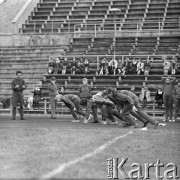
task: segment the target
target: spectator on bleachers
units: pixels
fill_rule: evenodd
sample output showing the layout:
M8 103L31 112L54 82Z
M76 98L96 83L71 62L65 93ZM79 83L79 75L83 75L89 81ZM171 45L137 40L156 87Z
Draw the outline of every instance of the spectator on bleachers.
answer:
M131 65L131 69L133 74L135 74L137 69L137 62L135 58L134 58Z
M33 107L36 108L36 106L39 110L39 103L42 97L42 95L41 90L39 86L38 86L34 89L33 94Z
M173 110L173 91L175 83L175 78L171 77L162 77L163 89L163 101L165 108L165 120L163 121L168 121L168 117L170 122L171 120L172 122Z
M163 68L164 66L164 75L167 76L170 70L171 64L167 59L164 59Z
M67 70L68 63L67 58L64 58L64 61L62 63L62 75L65 75Z
M174 123L177 119L180 108L180 79L178 82L177 88L176 86L174 93L175 99L175 112L173 121Z
M54 74L55 64L53 59L50 59L48 65L48 74Z
M160 109L160 107L162 111L163 97L163 93L162 88L158 88L157 92L156 93L155 99L157 104L158 104L158 109Z
M89 72L89 60L86 58L84 62L84 74L90 73Z
M140 97L140 101L143 105L143 107L146 111L147 109L147 103L151 101L150 95L150 91L149 91L147 86L146 86L142 88L141 91Z
M140 59L137 64L137 75L138 75L144 72L144 62Z
M77 70L77 62L74 56L73 59L71 63L71 74L74 75L75 75L75 74Z
M76 72L79 74L83 74L84 72L84 66L79 60L77 63L77 68Z
M59 57L57 57L55 63L55 69L54 74L61 74L62 72L62 65Z
M121 59L119 59L117 69L119 75L124 75L125 73L125 68L123 67L123 63Z
M118 65L117 60L113 59L109 62L109 73L115 75L116 75L117 71L117 67Z
M171 62L171 74L174 75L176 74L177 64L176 58L173 57L172 61Z
M129 58L126 58L124 63L123 67L125 71L124 75L127 74L129 74L131 70L131 64Z
M99 65L99 75L102 75L106 74L107 75L108 70L107 69L106 58L102 58L102 59Z
M149 72L151 67L151 63L149 59L149 58L145 61L144 66L144 75L149 75Z

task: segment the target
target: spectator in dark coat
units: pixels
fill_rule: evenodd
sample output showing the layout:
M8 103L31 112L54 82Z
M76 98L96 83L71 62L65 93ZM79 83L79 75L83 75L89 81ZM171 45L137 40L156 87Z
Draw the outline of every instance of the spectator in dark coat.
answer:
M89 60L86 58L84 62L84 74L90 73L89 72Z
M41 90L38 86L34 89L33 94L33 107L36 108L36 106L39 110L39 103L42 97Z
M75 74L77 70L77 62L74 56L73 59L71 63L71 74L74 75L75 75Z
M48 74L54 74L55 66L55 64L53 60L51 58L48 64Z
M162 111L163 97L163 92L161 88L158 88L157 92L156 93L155 99L158 105L158 109L160 109L160 107Z
M64 58L63 64L62 67L62 75L65 75L67 70L68 64L67 58Z

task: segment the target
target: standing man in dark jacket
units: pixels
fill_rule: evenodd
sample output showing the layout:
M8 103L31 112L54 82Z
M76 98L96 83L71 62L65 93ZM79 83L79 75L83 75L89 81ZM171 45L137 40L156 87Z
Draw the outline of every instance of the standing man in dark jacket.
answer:
M54 77L52 77L50 82L48 86L50 100L51 108L51 119L56 119L55 114L57 103L56 99L55 98L57 94L58 96L58 91L56 83L56 78Z
M79 122L80 120L79 116L77 114L81 115L85 117L86 117L86 113L82 112L80 104L80 99L77 95L71 94L64 95L58 94L60 95L57 95L55 99L58 101L64 102L65 105L69 108L72 115L74 119L72 122Z
M170 122L171 120L172 122L173 108L173 93L175 82L175 78L173 77L162 77L163 87L163 100L165 108L165 120L163 121L168 121L168 117Z
M175 95L174 93L175 97L175 111L173 123L174 122L178 119L177 118L180 108L180 79L178 82L178 85L175 89Z
M15 120L16 118L16 107L18 106L18 102L20 104L20 108L19 112L20 114L20 118L21 120L25 120L24 115L23 108L24 100L23 89L24 91L27 87L25 81L23 80L21 76L22 76L22 72L20 71L16 71L16 76L17 76L12 82L12 88L13 92L12 97L12 108L13 106L12 115L12 120Z
M81 101L80 104L84 106L87 106L87 102L91 95L91 89L89 85L88 84L88 79L87 78L83 78L83 84L80 86L79 91L79 96Z

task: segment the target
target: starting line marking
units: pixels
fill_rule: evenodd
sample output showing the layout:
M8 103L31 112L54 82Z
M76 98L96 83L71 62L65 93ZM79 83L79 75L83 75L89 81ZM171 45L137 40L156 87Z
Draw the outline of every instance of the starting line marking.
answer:
M116 137L115 138L108 141L96 149L92 152L84 155L66 163L64 163L52 171L42 176L40 179L43 180L47 179L52 178L57 175L62 173L64 170L72 165L76 164L77 163L85 160L86 159L99 153L106 149L107 147L114 143L118 140L127 136L133 133L133 131L131 131L123 135Z

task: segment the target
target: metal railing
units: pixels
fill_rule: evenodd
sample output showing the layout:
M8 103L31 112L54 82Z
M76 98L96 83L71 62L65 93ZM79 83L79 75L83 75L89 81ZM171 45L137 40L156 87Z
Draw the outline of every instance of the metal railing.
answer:
M18 32L23 34L22 29L26 30L25 26L31 26L31 27L27 33L45 33L43 34L50 33L72 33L76 35L80 33L92 33L96 36L99 33L116 33L116 34L124 32L134 32L138 35L141 32L150 32L155 31L160 33L164 31L179 30L180 28L180 18L168 18L166 17L165 21L164 18L154 19L153 18L144 20L145 19L140 19L134 18L128 19L122 20L124 19L116 19L115 24L112 18L106 19L81 19L57 20L28 20L25 24L25 22L12 23L9 25L5 25L1 27L0 33L16 33ZM146 28L144 24L148 25L150 27Z

